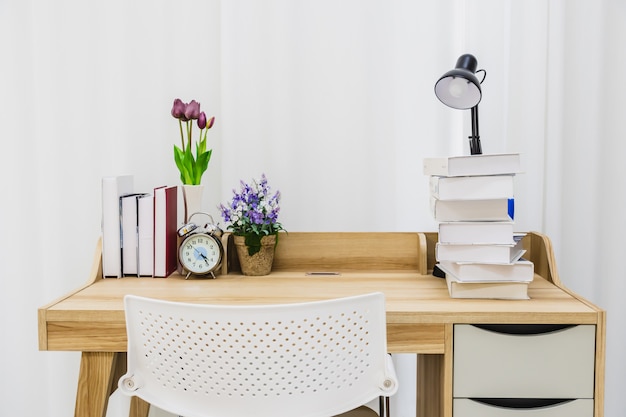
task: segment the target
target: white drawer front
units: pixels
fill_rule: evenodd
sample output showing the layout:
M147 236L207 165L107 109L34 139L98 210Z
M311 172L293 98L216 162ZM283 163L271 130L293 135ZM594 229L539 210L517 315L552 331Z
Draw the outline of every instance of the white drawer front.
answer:
M593 398L595 353L595 325L580 325L549 333L528 335L514 335L494 332L467 325L454 325L454 397L489 398Z
M454 399L453 404L453 417L593 417L593 400L589 399L579 399L552 406L536 408L506 408L485 404L469 399Z

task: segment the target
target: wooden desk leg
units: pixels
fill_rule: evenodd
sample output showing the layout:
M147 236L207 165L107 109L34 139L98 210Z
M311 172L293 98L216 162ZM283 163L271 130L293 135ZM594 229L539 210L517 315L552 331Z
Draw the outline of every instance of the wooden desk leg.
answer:
M118 354L111 352L82 352L76 400L75 411L75 417L105 417L108 404L109 396L112 391L116 369Z
M444 375L444 355L434 354L418 354L417 363L417 417L444 417L443 399Z
M129 417L148 417L150 408L150 404L141 399L137 397L131 397L131 404Z

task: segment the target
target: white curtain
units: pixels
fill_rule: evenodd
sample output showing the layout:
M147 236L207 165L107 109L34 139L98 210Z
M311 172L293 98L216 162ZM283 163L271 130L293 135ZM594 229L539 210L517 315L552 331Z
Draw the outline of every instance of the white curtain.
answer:
M516 229L548 233L553 242L563 283L608 311L606 386L606 417L621 416L620 389L626 382L626 362L620 354L626 340L625 304L620 300L626 292L621 255L626 252L624 219L626 155L622 74L625 70L626 2L618 0L506 0L455 0L433 1L397 0L183 0L179 1L69 0L0 0L0 117L2 200L0 215L0 282L1 366L0 415L72 415L80 354L73 352L40 352L37 348L37 308L85 283L100 230L100 178L112 174L134 174L137 191L179 182L172 155L179 128L169 113L174 98L196 99L217 121L209 136L214 155L205 177L204 208L218 217L217 205L227 200L239 181L267 174L273 188L282 191L281 220L288 231L431 231L436 225L429 214L427 184L420 167L423 157L468 153L469 113L444 107L434 96L433 84L464 53L473 53L486 73L480 110L480 132L484 153L520 151L526 172L516 178ZM396 416L408 417L413 411L404 399L393 409ZM114 400L109 415L122 415Z

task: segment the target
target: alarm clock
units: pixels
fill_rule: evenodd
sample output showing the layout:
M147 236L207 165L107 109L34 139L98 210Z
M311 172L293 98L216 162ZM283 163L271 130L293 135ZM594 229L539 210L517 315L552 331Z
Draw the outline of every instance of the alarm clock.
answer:
M221 242L222 230L213 222L213 218L206 213L195 213L188 219L190 220L197 214L204 214L210 218L210 222L206 223L202 226L198 226L196 223L190 222L184 225L178 229L178 234L182 239L178 252L178 260L183 270L187 273L185 279L189 278L192 275L200 277L207 277L215 278L215 273L221 266L224 256L224 250Z

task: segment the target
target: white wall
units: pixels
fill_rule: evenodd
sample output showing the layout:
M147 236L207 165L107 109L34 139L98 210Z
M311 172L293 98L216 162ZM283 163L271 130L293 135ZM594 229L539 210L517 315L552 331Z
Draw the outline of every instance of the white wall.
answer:
M487 71L479 113L484 152L521 151L527 172L516 179L518 229L544 231L553 239L562 281L608 310L606 417L621 416L620 389L626 381L626 365L620 351L626 341L621 264L626 226L618 208L624 206L624 84L618 80L626 68L624 53L626 5L620 0L466 0L423 1L403 0L300 0L158 1L88 0L0 0L0 174L4 183L0 221L0 327L5 335L0 346L3 388L0 392L0 415L68 416L73 411L79 353L37 350L36 309L86 282L100 228L100 180L103 175L133 173L138 191L179 181L171 151L178 138L178 126L169 113L173 98L196 99L218 120L209 137L215 154L203 181L207 189L203 205L217 217L216 205L227 200L238 181L265 173L283 196L281 219L288 230L434 231L428 208L426 182L420 171L423 157L467 152L469 113L446 108L433 96L434 81L463 53L472 52ZM114 399L111 413L124 406ZM412 411L400 406L399 416Z

